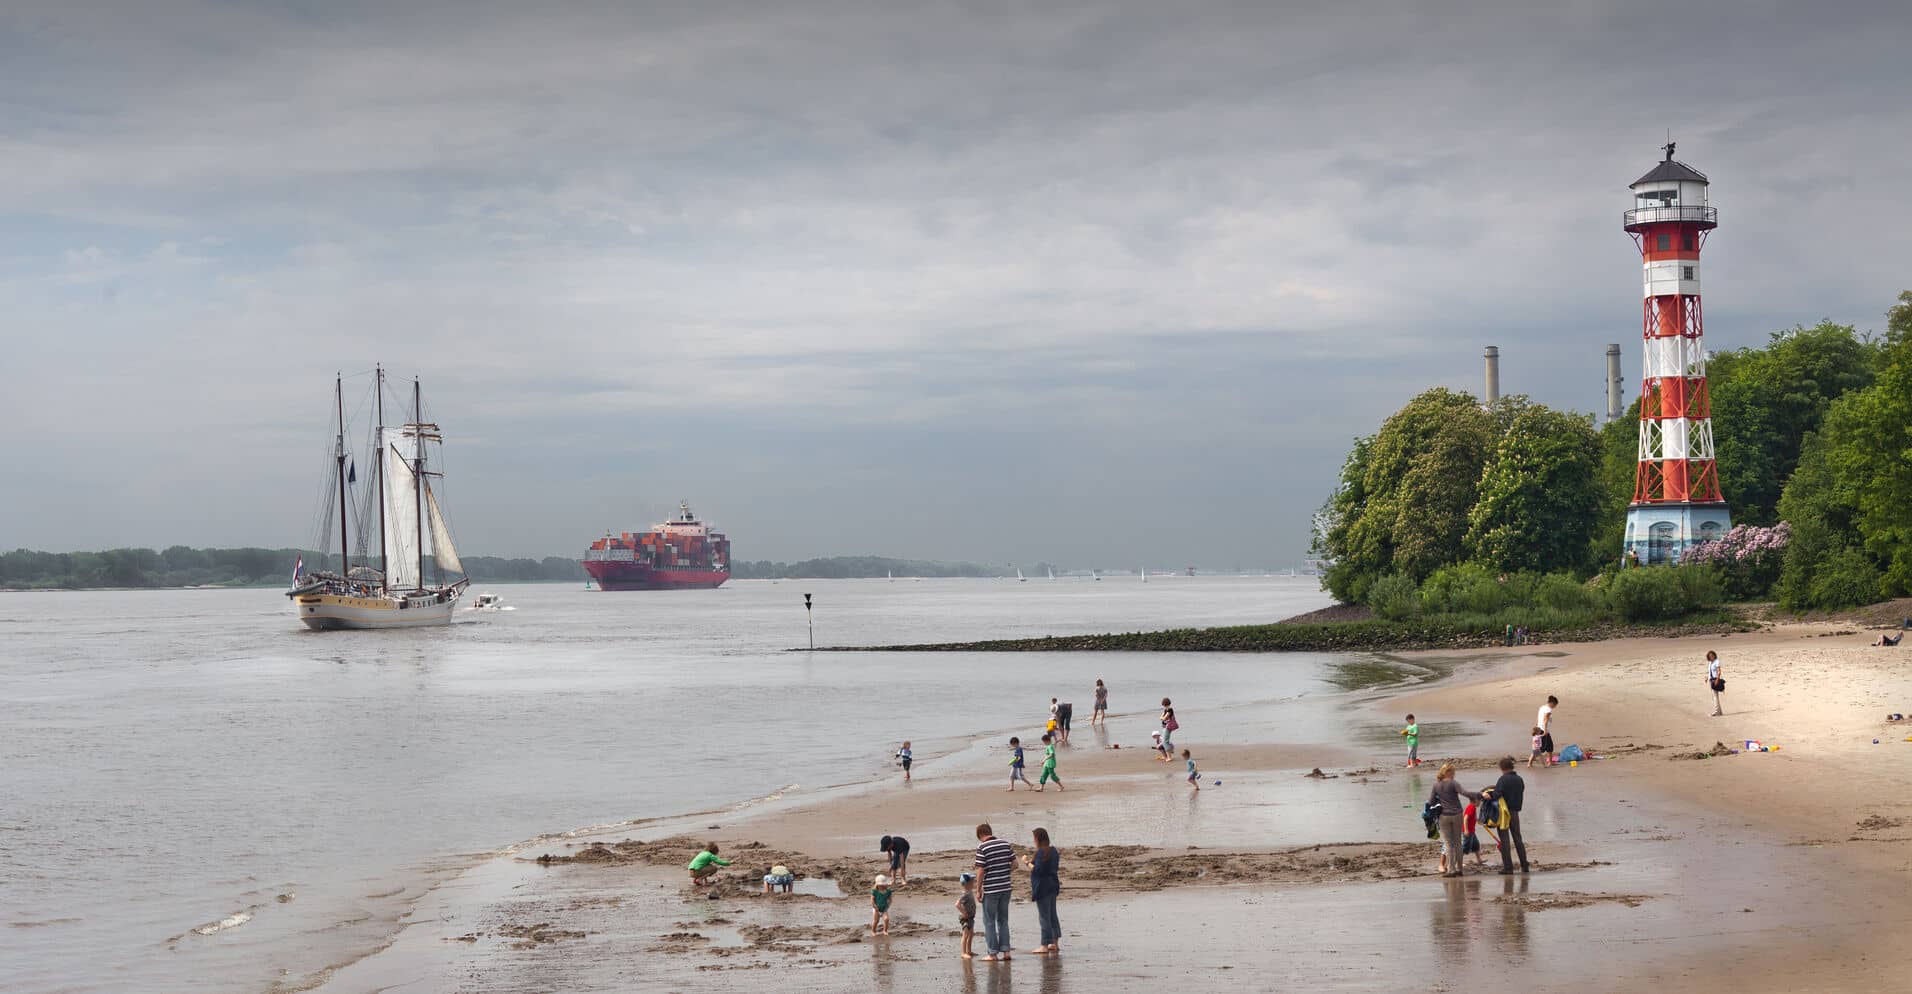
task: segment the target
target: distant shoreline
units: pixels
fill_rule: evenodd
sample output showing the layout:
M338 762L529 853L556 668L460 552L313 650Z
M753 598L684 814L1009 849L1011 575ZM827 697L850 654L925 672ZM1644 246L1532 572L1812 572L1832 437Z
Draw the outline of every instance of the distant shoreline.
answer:
M1262 625L919 644L821 647L815 651L844 652L1066 652L1105 651L1154 652L1382 652L1489 648L1506 644L1502 629L1470 628L1439 622L1370 619L1321 622L1286 621ZM1722 613L1655 625L1607 623L1530 634L1527 644L1579 643L1628 638L1676 638L1700 635L1721 635L1757 630L1761 625L1729 613ZM1296 617L1309 618L1345 609L1332 608Z

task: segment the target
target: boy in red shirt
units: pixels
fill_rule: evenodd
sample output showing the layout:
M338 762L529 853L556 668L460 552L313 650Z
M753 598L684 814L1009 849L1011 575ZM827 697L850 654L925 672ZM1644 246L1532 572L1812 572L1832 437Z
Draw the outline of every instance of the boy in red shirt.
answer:
M1476 834L1478 806L1478 802L1470 800L1464 809L1462 848L1463 857L1468 853L1473 853L1476 866L1484 866L1480 843Z

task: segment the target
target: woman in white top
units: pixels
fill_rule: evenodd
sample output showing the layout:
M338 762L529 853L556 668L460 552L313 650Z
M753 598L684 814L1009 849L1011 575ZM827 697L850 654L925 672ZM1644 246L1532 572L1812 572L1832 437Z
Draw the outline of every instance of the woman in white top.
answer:
M1715 696L1715 709L1711 716L1723 716L1723 709L1721 695L1723 691L1725 684L1721 674L1721 664L1715 651L1709 650L1706 655L1709 664L1707 678L1707 683Z

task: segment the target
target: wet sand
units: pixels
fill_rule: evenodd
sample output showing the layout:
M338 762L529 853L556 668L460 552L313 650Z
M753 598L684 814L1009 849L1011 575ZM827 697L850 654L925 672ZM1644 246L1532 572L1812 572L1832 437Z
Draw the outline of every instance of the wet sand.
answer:
M1898 984L1897 939L1912 920L1905 884L1912 852L1912 727L1883 725L1886 711L1912 712L1912 666L1835 628L1796 627L1751 635L1504 650L1419 661L1458 672L1440 685L1317 700L1346 732L1333 743L1282 741L1281 711L1271 708L1265 743L1202 743L1196 715L1178 736L1205 772L1200 794L1144 749L1148 716L1122 716L1101 736L1081 726L1061 759L1067 791L1003 792L1006 757L993 742L918 764L915 784L892 780L535 847L482 865L429 894L390 949L340 969L322 989L344 991L734 990L771 983L784 990L1174 991L1308 987L1338 990L1459 989L1489 981L1532 991L1886 990ZM1423 758L1460 758L1463 786L1484 786L1498 754L1521 747L1539 698L1560 696L1555 738L1613 758L1530 772L1524 825L1535 874L1501 877L1491 865L1460 880L1440 880L1417 815L1437 764L1405 771L1395 727L1409 709L1424 725ZM1015 961L996 965L959 959L953 902L981 819L1024 851L1034 826L1048 827L1063 853L1062 956L1031 956L1037 927L1022 873L1011 915ZM886 866L875 841L888 832L911 839L910 884L896 895L891 936L868 935L870 878ZM690 887L682 866L707 838L735 860L711 894ZM1712 696L1701 686L1706 648L1722 652L1729 688L1726 718L1707 718ZM1670 758L1749 738L1780 744L1781 751L1696 760ZM797 895L763 896L760 877L775 862L801 876Z

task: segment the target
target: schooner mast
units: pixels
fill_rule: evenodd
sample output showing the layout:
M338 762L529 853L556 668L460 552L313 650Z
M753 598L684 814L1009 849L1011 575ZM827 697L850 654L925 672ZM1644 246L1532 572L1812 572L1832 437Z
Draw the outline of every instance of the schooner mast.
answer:
M335 440L335 456L339 503L339 521L341 558L340 577L349 577L349 548L347 536L347 459L344 438L344 421L342 395L342 373L335 375L335 398L338 420L338 430Z

